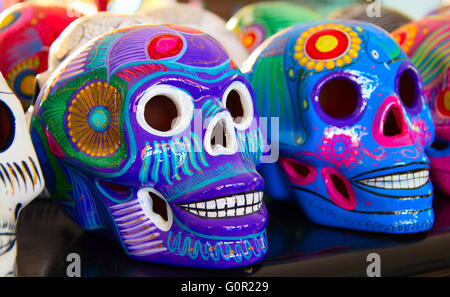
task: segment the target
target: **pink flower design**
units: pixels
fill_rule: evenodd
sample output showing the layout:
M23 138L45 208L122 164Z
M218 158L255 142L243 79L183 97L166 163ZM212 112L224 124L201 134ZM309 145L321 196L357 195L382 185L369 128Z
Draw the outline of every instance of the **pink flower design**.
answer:
M358 157L361 153L359 141L353 142L351 136L344 134L334 134L330 137L326 137L326 136L322 138L318 148L319 154L323 160L335 165L338 170L343 166L348 167L356 165L359 159Z
M413 118L412 121L412 133L416 144L421 144L419 145L425 146L431 139L431 134L428 127L427 123L423 119L417 118Z

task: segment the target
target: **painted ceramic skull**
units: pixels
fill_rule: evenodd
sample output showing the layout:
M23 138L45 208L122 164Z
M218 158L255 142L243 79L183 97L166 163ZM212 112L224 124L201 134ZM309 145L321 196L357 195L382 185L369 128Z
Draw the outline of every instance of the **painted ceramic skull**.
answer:
M11 276L15 275L16 246L15 226L20 210L25 206L43 190L44 182L38 161L31 140L26 123L25 116L19 100L12 92L1 74L0 75L0 231L0 276Z
M202 31L211 36L221 43L228 53L238 66L241 66L244 61L248 56L248 54L246 50L235 35L227 30L225 21L220 17L212 12L197 6L180 3L174 4L163 7L147 9L142 9L138 11L138 15L142 15L152 19L154 24L172 24L186 26Z
M450 18L450 14L431 16L404 26L393 32L393 36L399 43L403 49L409 56L423 77L425 92L436 128L436 139L432 146L427 149L427 153L431 160L431 177L436 187L448 195L450 195L450 28L449 24Z
M263 180L256 170L262 156L263 142L258 126L258 118L252 102L253 92L249 84L218 42L210 36L191 28L168 25L142 25L119 29L108 33L89 43L61 64L41 91L32 120L32 133L35 144L39 148L48 190L83 228L112 234L130 257L146 261L178 265L219 268L251 264L262 259L267 249L265 231L267 213L262 200Z
M292 25L302 22L314 21L320 19L320 15L309 9L289 2L280 2L262 2L251 4L245 6L235 13L227 23L228 30L234 32L246 49L251 52L265 40L274 34Z
M11 88L26 107L30 104L34 94L35 84L35 76L39 73L47 69L48 50L50 45L54 41L67 25L77 18L79 14L72 16L68 15L66 8L62 7L51 7L28 3L23 3L12 6L0 14L0 50L2 54L0 60L0 69Z
M416 69L394 40L383 30L364 22L327 21L297 25L270 39L253 53L244 65L244 72L248 72L255 94L257 108L261 116L279 117L280 135L280 158L278 163L263 167L263 176L272 182L266 184L267 193L274 198L285 199L293 196L311 220L320 224L362 230L393 233L419 232L431 228L434 219L432 207L433 188L428 179L429 160L423 151L434 139L434 128L424 95L421 77Z

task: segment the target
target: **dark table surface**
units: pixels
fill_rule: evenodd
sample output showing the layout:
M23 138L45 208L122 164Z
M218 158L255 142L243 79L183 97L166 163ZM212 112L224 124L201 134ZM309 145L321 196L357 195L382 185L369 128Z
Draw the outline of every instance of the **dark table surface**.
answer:
M369 264L366 260L369 253L378 253L381 258L381 276L439 276L450 275L450 198L436 193L434 203L436 220L433 228L428 232L410 235L383 234L353 231L320 226L309 222L297 205L286 202L270 201L266 203L269 211L268 231L269 251L265 260L257 265L235 269L213 270L169 266L136 261L128 258L116 243L81 229L51 200L37 198L21 212L17 229L17 243L18 247L17 264L18 276L66 276L67 263L66 258L69 253L79 253L81 261L81 275L86 277L103 276L161 276L165 277L226 276L250 276L263 277L304 276L366 276L366 269Z

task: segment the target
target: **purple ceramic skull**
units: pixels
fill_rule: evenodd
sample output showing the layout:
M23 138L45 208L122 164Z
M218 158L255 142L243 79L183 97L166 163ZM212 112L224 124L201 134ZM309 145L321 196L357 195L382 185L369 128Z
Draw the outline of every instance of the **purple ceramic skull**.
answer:
M424 151L434 139L434 127L426 100L420 74L396 42L385 31L365 22L323 21L296 25L274 36L252 54L244 65L254 88L259 114L266 117L278 117L280 129L280 161L274 165L266 165L263 169L263 176L272 182L266 184L267 193L274 198L283 199L294 198L312 221L325 225L377 232L402 233L420 232L431 228L434 220L432 205L433 189L428 177L430 162Z
M177 265L218 268L248 265L261 260L267 252L265 229L267 213L262 200L263 180L256 170L261 160L263 143L253 102L253 90L219 43L211 37L194 29L170 25L161 26L141 25L112 31L94 40L65 60L54 72L40 94L32 120L32 135L42 161L49 191L64 208L83 228L113 235L129 256L140 260Z

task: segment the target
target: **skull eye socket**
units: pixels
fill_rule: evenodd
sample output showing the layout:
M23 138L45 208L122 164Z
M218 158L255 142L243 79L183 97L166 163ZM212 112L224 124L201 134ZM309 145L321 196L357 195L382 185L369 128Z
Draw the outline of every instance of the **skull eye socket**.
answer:
M317 99L323 112L328 116L334 119L343 119L352 115L357 110L359 99L359 91L353 82L345 78L336 78L328 80L321 88Z
M413 108L417 104L419 100L420 94L418 86L418 77L416 73L411 69L407 69L403 71L398 80L398 94L403 104L408 108Z
M165 132L169 131L172 127L172 125L178 116L178 110L176 105L171 98L163 95L159 95L152 98L146 103L144 111L144 116L146 121L149 126L159 131Z
M8 106L2 101L0 101L0 152L6 151L11 145L13 141L15 133L15 118L12 112Z
M231 84L224 93L223 99L223 103L225 107L230 113L233 119L233 123L237 129L242 130L248 129L252 122L253 116L253 101L250 93L246 86L242 83L237 81Z
M160 136L172 136L181 132L187 128L191 121L193 116L193 105L192 98L185 92L175 87L167 85L158 85L149 89L142 94L137 109L137 120L141 127L152 134Z

